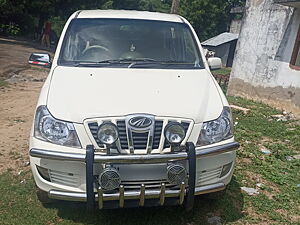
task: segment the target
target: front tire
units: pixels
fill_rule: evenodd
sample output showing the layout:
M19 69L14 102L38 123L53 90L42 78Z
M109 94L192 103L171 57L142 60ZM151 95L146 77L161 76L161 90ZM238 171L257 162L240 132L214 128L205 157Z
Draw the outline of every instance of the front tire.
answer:
M49 198L48 195L48 193L38 188L36 188L36 194L38 199L42 204L46 204L53 203L54 201L54 200Z
M226 193L226 189L223 190L215 192L209 193L202 195L200 196L204 199L215 200L218 200L224 198L224 197Z

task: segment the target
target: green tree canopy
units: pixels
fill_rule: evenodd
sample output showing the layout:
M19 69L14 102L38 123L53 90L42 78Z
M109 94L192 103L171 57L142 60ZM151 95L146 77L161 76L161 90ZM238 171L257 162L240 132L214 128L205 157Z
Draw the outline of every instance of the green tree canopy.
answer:
M189 21L193 26L202 42L205 40L228 30L233 15L230 15L230 11L232 7L243 5L245 1L241 0L181 0L180 10L180 14L189 20Z
M118 9L141 10L164 12L170 12L172 0L42 0L0 0L0 25L13 23L20 27L23 34L30 33L37 29L41 29L44 21L49 18L52 21L54 30L59 33L68 17L75 11L81 9ZM245 0L181 0L179 13L190 21L202 41L227 30L231 19L230 13L230 9L235 6L243 4Z

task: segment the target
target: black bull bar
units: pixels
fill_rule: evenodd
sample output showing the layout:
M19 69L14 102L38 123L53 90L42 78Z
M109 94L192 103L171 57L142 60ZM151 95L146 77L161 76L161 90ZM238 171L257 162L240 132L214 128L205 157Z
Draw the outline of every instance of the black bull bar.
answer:
M189 168L188 175L189 173L188 180L188 184L186 192L185 206L187 210L191 210L193 208L194 202L195 187L196 169L196 153L194 144L192 142L188 142L186 145L186 150L188 157L187 157ZM86 149L86 182L87 204L87 209L92 211L95 207L95 203L94 182L93 166L94 162L94 149L93 145L88 145ZM98 201L101 208L103 203L100 203L98 199ZM99 198L100 193L98 193L98 198ZM184 194L184 190L182 190L183 192ZM182 202L182 200L179 201Z
M182 204L184 200L186 210L192 210L194 203L195 189L196 167L196 152L194 144L192 142L188 142L185 147L186 149L188 164L188 181L186 191L184 185L180 187L181 191L178 195L179 195L179 203ZM86 149L86 183L87 203L87 207L89 211L95 208L95 204L94 181L93 167L94 159L94 148L92 145L88 145ZM123 207L124 203L124 189L121 187L119 197L120 206ZM98 202L99 208L103 208L103 193L98 191ZM141 189L141 196L143 199L144 202L145 191L144 186ZM183 199L185 194L185 200ZM122 192L122 197L120 197Z

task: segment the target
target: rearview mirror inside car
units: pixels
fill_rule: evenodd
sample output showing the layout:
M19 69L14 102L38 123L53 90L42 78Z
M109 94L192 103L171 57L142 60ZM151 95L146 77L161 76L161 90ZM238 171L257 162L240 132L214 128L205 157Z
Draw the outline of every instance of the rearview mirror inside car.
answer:
M49 54L47 53L32 53L30 57L29 56L29 60L28 63L33 65L37 65L46 67L50 67L51 63L51 58Z
M221 58L215 57L212 57L208 58L208 64L211 70L215 70L223 68L222 67L222 63Z

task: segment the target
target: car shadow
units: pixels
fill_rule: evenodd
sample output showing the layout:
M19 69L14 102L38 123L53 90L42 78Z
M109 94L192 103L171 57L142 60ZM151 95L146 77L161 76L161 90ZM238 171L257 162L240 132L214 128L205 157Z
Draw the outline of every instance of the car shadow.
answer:
M97 211L89 214L86 210L86 204L82 203L77 203L58 201L45 207L57 209L58 213L58 216L65 220L70 220L77 223L88 224L111 224L115 225L120 224L124 225L129 224L153 224L157 225L162 224L170 224L174 225L179 224L207 224L207 219L211 217L217 216L222 218L222 222L233 222L243 217L242 211L244 203L243 196L240 190L240 186L235 177L234 177L228 186L222 198L213 200L208 198L208 196L196 196L194 208L191 212L186 212L184 208L180 206L164 207L135 208L113 209Z

